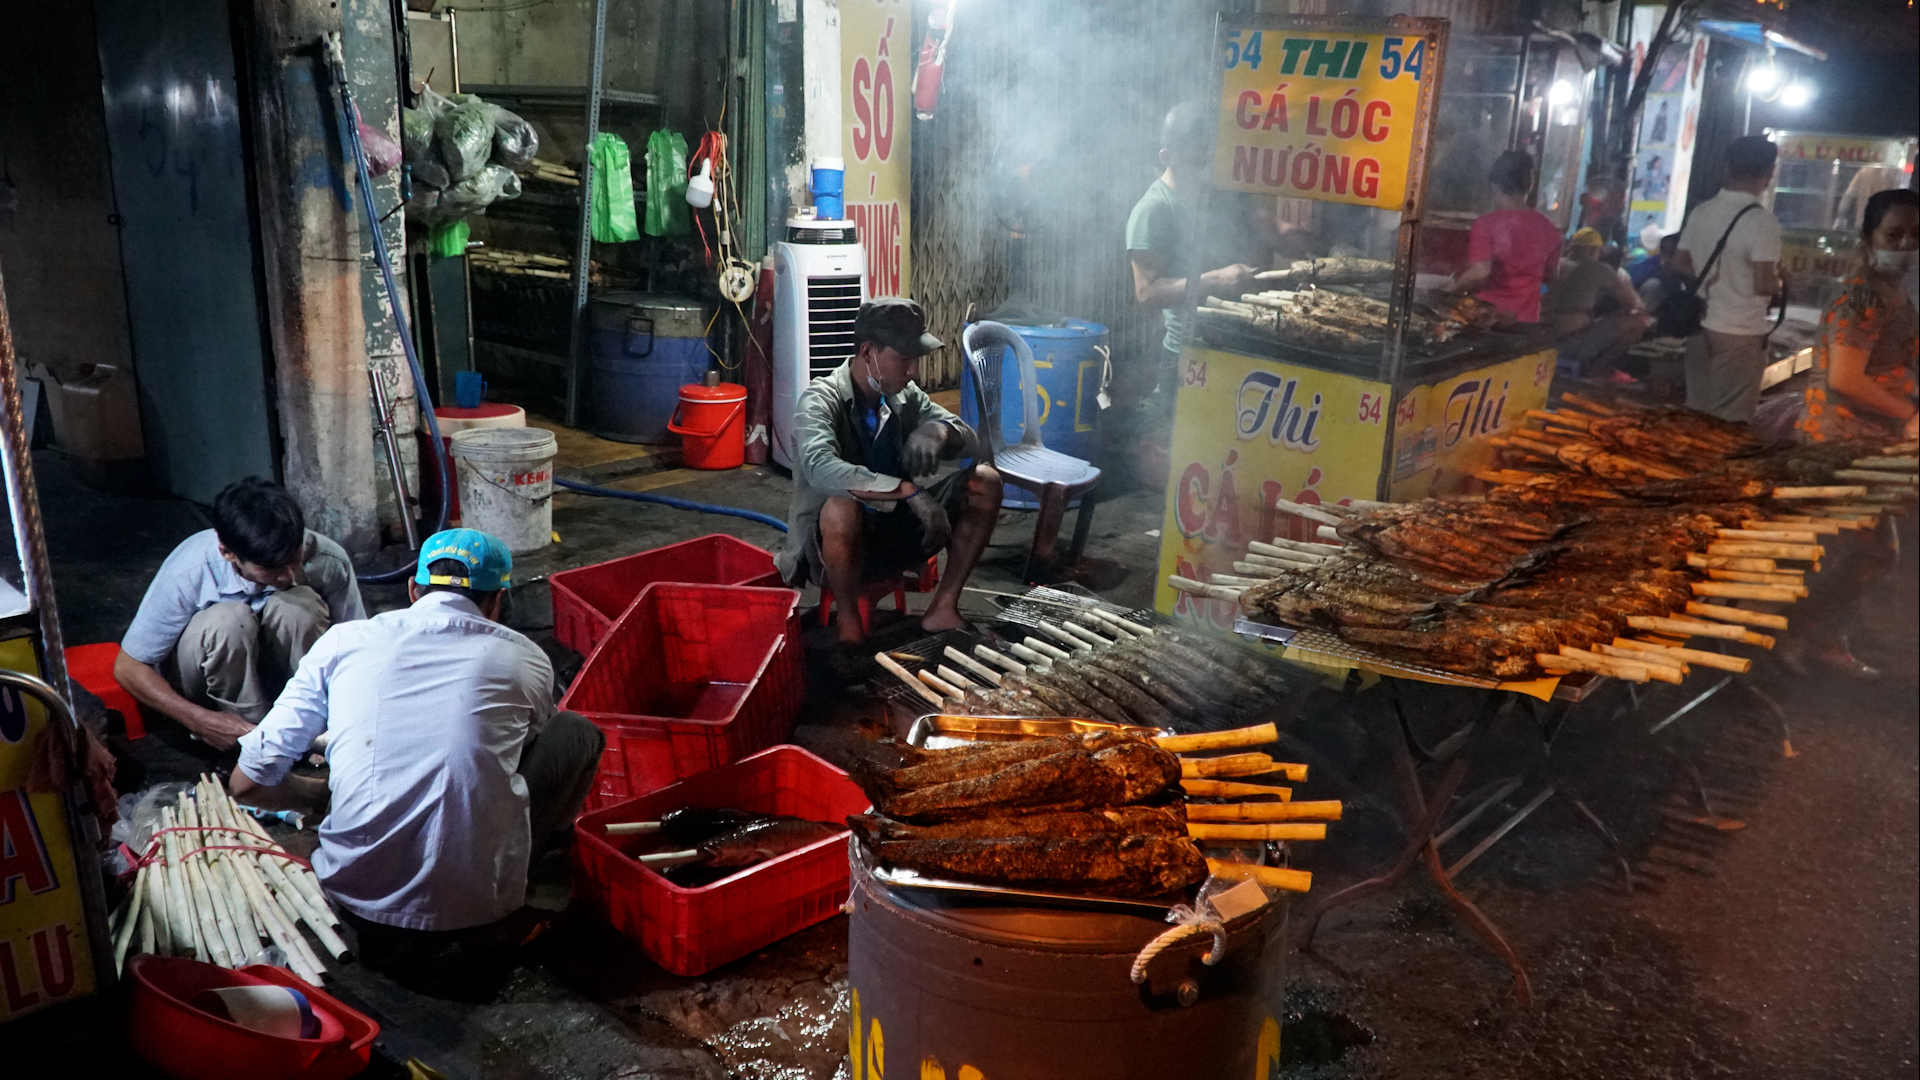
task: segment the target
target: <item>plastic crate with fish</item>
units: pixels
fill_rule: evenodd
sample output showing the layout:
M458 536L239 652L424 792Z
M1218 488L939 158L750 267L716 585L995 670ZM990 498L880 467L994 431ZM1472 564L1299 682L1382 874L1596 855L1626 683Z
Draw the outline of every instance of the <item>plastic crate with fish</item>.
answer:
M657 583L647 587L594 650L559 705L583 714L604 732L608 742L585 808L592 810L649 793L681 779L785 741L804 695L804 672L795 611L800 595L792 590L736 586Z
M845 817L867 810L868 799L846 774L797 746L780 745L671 785L646 796L586 814L578 822L573 856L582 903L666 970L681 975L699 975L834 915L847 898L850 886ZM691 887L678 884L639 861L643 848L663 846L649 833L609 835L609 826L652 821L686 808L727 809L825 824L818 837L710 883Z

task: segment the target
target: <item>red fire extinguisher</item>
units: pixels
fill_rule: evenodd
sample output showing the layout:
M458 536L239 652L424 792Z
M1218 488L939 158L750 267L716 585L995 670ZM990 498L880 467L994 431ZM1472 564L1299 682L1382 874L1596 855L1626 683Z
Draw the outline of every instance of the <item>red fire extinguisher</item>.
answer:
M914 74L913 100L916 117L922 120L931 120L940 95L948 41L952 31L954 0L947 0L934 6L928 15L928 31L920 50Z

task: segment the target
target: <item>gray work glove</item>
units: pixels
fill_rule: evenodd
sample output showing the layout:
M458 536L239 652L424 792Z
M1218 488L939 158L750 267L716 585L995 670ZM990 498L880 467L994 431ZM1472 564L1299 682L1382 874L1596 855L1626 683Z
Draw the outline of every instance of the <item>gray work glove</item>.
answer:
M907 436L902 455L902 463L909 477L931 476L938 469L951 429L946 423L937 420L924 423Z
M906 506L920 521L923 530L926 553L932 554L945 548L950 537L951 525L944 507L926 488L917 491L904 502Z

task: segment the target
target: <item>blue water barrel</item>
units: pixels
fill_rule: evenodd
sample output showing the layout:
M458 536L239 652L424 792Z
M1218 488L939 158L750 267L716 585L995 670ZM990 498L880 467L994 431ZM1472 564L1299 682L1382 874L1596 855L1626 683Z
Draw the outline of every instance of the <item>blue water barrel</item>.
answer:
M632 443L678 445L681 439L666 428L678 403L681 385L700 382L712 359L705 342L707 314L700 301L690 298L635 292L611 292L594 296L590 303L592 324L590 430L603 438Z
M1097 456L1099 407L1098 396L1107 364L1109 333L1104 325L1068 318L1059 326L1009 326L1026 341L1034 356L1038 386L1035 390L1040 408L1042 440L1047 448L1093 462ZM1010 352L1003 352L998 411L1005 443L1012 446L1021 440L1024 418L1018 364ZM979 421L974 394L971 364L962 366L961 418L978 429ZM1027 489L1008 484L1003 506L1020 509L1037 509L1038 497Z

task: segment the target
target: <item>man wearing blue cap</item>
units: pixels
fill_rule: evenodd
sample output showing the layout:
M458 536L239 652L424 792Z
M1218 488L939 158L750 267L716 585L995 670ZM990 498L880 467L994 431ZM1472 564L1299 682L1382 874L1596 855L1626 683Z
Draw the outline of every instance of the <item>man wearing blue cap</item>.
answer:
M594 776L605 737L578 713L555 712L552 667L538 646L498 621L510 577L511 557L503 541L471 529L454 529L432 535L421 550L407 608L332 627L315 642L258 728L240 739L240 758L229 784L236 799L268 808L314 806L332 798L311 863L329 896L357 922L364 958L377 963L380 941L401 952L418 941L497 922L524 906L530 857L567 834ZM323 732L327 735L328 778L291 776L290 771Z

